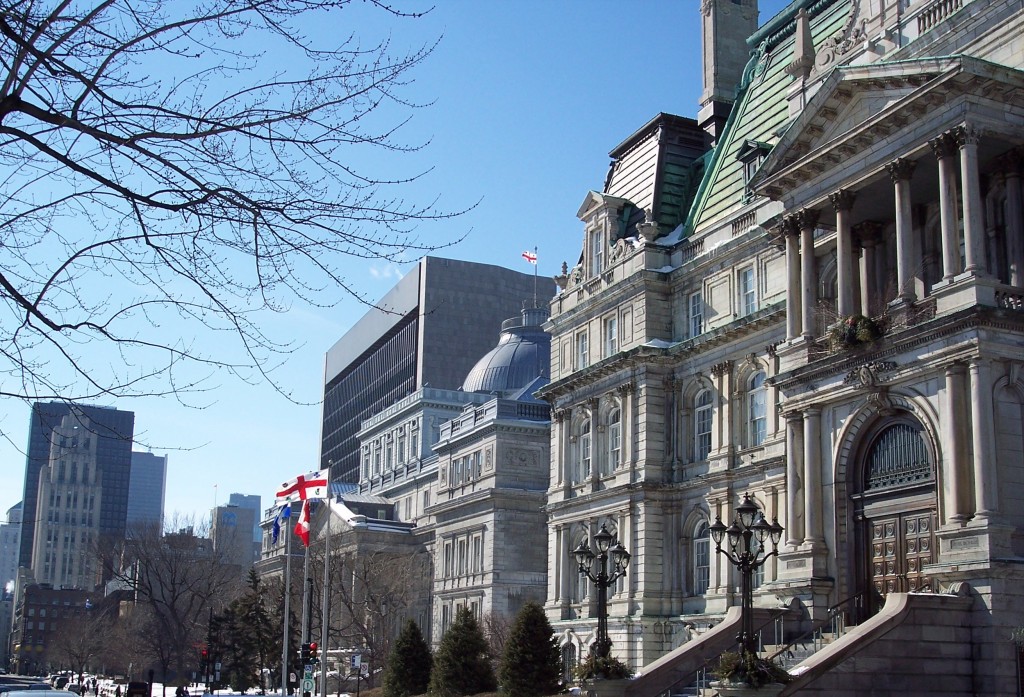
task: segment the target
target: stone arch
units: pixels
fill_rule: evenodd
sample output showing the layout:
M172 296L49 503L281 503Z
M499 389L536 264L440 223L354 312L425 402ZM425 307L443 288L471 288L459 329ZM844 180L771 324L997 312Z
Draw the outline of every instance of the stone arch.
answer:
M864 466L870 449L880 435L900 424L906 424L918 430L931 462L932 478L911 486L915 493L902 494L903 487L895 486L887 497L892 510L929 510L931 533L937 524L942 508L943 474L941 464L943 460L938 416L930 403L920 393L881 389L870 394L864 404L853 412L837 435L833 451L835 500L836 548L842 551L838 575L837 599L849 598L858 592L870 592L874 570L871 560L875 531L870 528L878 518L879 512L867 513ZM877 595L869 593L868 600L872 603L877 602ZM934 554L934 542L930 542L930 551ZM895 535L904 534L897 529ZM880 490L875 489L874 497Z

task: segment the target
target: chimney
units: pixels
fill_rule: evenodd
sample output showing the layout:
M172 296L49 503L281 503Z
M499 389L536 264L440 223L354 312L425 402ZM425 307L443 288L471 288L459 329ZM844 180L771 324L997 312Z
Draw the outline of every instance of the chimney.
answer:
M717 141L736 97L736 93L750 56L746 41L758 29L758 0L702 0L700 9L702 17L703 71L703 89L697 123L709 134L712 144Z

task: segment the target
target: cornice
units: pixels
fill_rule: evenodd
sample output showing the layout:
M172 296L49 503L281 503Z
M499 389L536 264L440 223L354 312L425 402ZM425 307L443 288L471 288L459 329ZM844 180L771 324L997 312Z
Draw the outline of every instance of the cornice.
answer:
M815 382L841 375L849 376L852 371L872 364L883 363L943 338L974 329L999 329L1024 331L1024 313L985 306L975 306L947 315L941 316L887 336L875 343L880 348L867 352L844 352L831 355L770 378L769 383L783 390L795 388L804 383Z

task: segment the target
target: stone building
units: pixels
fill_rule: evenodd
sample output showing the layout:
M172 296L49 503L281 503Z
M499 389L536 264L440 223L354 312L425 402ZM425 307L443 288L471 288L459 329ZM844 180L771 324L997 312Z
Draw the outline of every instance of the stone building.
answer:
M749 29L757 0L707 0L700 5L705 28L705 86L700 123L662 114L616 149L604 191L588 193L578 213L584 228L582 262L567 274L565 290L552 302L552 376L542 395L553 407L547 608L567 657L580 656L595 639L594 591L580 580L569 552L604 525L634 554L628 575L610 592L610 627L615 655L644 670L629 694L657 694L691 673L681 667L713 643L732 644L739 580L709 539L709 526L719 518L728 525L746 493L785 529L780 551L755 574L755 605L764 611L786 609L785 639L840 615L852 631L802 663L799 678L783 694L925 694L940 688L951 694L1016 694L1020 671L1012 631L1024 624L1021 597L1024 388L1020 347L1024 325L1024 228L1021 181L1024 110L1024 7L1011 0L797 0L748 37L751 58L739 75L715 50ZM711 150L687 147L703 127ZM706 81L733 81L733 90Z

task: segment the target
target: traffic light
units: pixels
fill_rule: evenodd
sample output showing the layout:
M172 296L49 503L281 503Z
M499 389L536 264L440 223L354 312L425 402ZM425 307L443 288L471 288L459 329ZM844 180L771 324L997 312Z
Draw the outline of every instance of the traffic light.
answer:
M308 643L302 643L300 647L300 661L302 665L308 665L310 662L310 649L311 645Z
M316 642L311 642L309 645L309 663L314 664L318 663L318 646Z
M205 673L206 668L208 660L208 649L204 647L200 652L200 673Z

